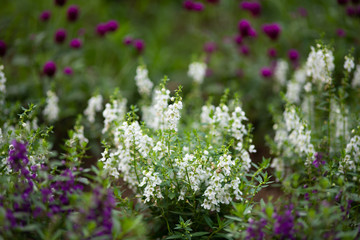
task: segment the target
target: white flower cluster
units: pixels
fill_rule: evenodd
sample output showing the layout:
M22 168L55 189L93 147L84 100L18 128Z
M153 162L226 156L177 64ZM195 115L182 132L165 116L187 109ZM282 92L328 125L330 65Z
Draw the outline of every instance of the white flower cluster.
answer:
M353 57L345 56L344 69L348 72L350 73L352 69L354 69L355 66Z
M75 146L77 142L82 146L85 144L83 143L87 143L90 141L85 137L84 132L84 127L81 125L74 127L74 131L72 136L68 143L70 147L75 147Z
M356 135L353 137L352 137L350 141L347 145L345 151L345 156L340 163L340 167L339 168L340 172L342 172L346 169L351 171L355 171L356 169L356 163L358 163L360 158L360 136Z
M153 87L153 83L151 81L148 76L148 71L145 66L141 65L139 66L138 66L136 70L136 74L135 79L138 90L141 95L150 95L151 92Z
M3 102L5 97L6 91L6 79L5 75L3 71L4 68L3 65L0 65L0 104L4 104L4 102Z
M155 172L154 172L153 168L150 167L148 170L144 170L143 173L144 176L141 183L140 182L139 187L146 185L145 189L144 190L144 194L145 198L144 202L150 202L151 198L151 197L159 199L163 198L160 187L162 181L159 176L159 173Z
M306 74L305 70L301 69L298 69L294 74L294 78L290 81L287 84L287 88L286 97L290 103L299 103L300 101L300 94L304 84L306 80Z
M105 110L103 111L104 123L104 127L102 131L102 133L104 133L108 131L114 122L123 120L126 112L126 108L127 100L125 99L115 99L110 102L112 103L107 103L105 106Z
M88 105L84 112L84 115L88 117L87 118L90 123L94 123L95 121L95 116L96 112L98 112L102 110L103 97L101 95L97 95L92 97L88 100Z
M47 96L45 110L44 108L43 114L47 120L47 121L52 122L53 122L56 120L57 120L59 112L58 102L59 100L56 94L50 90L48 91L47 92Z
M336 100L332 100L334 101L331 101L330 122L331 122L335 123L335 133L336 139L338 139L342 136L347 141L350 135L348 127L348 111L342 112L338 102Z
M285 85L287 80L287 76L288 68L289 68L288 63L284 60L281 59L277 62L274 74L275 78L280 86L284 86Z
M192 78L196 83L201 84L203 81L206 74L207 65L205 63L201 62L194 62L189 65L188 74L188 76Z
M353 88L360 87L360 65L357 65L356 68L353 79L352 84L352 86Z
M312 77L314 82L318 82L318 85L321 86L324 84L328 84L332 83L331 74L335 67L334 62L334 57L332 51L326 48L323 49L322 50L318 44L318 48L316 51L314 47L311 47L311 51L308 57L306 64L306 68L307 76Z

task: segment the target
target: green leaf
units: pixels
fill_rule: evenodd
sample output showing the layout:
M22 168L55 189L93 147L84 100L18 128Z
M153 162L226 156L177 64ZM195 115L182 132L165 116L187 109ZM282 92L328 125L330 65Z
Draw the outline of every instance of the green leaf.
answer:
M192 234L191 233L191 237L196 237L203 236L209 234L209 232L197 232Z
M181 239L182 238L182 234L175 234L177 235L173 235L166 238L167 239Z
M210 216L205 215L204 218L205 222L207 223L209 227L213 228L214 224L214 222L208 217Z

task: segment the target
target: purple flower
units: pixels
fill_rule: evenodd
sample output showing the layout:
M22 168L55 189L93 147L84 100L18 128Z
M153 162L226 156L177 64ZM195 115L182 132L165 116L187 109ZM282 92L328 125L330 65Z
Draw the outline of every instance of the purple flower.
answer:
M260 240L264 239L265 235L264 231L263 233L263 228L266 226L267 222L267 220L263 218L262 217L259 221L255 221L251 219L249 221L249 225L247 229L246 230L246 240L254 239L256 240Z
M250 54L250 48L246 45L242 45L240 48L240 52L244 55L246 56Z
M40 16L40 20L44 22L45 22L49 20L51 16L51 12L47 10L45 11L43 11Z
M107 24L103 23L101 23L97 25L96 28L96 33L100 36L102 37L103 36L107 33L108 29Z
M193 2L192 10L197 11L203 11L204 7L204 5L200 2Z
M241 8L248 11L254 16L255 16L255 17L260 15L261 13L261 4L259 2L255 2L243 1L240 5Z
M1 40L0 41L0 56L4 56L6 53L7 47L5 42Z
M317 168L321 165L319 164L325 165L326 162L323 160L322 159L323 157L321 153L317 152L315 154L315 159L312 164L313 164L314 167Z
M72 75L73 73L73 71L71 67L67 66L66 68L65 66L63 73L64 71L64 74L68 75Z
M234 41L237 45L241 45L243 41L243 39L241 35L237 35L234 37Z
M249 36L256 38L254 37L257 37L257 33L255 29L251 28L250 27Z
M207 0L207 2L214 4L216 4L220 2L220 0Z
M133 41L133 45L135 48L139 53L143 52L145 48L145 44L143 40L139 39L136 39Z
M277 53L276 49L272 48L269 48L271 49L268 49L268 56L271 58L276 58L277 54Z
M244 37L249 36L251 28L250 22L247 20L243 19L239 21L238 25L238 29L242 37Z
M193 1L191 0L185 0L183 3L183 7L188 10L192 10L193 6Z
M55 5L60 6L62 6L66 4L66 0L54 0Z
M306 9L302 7L301 7L299 8L298 9L298 13L299 13L301 17L307 17L308 14Z
M10 166L14 171L18 171L22 169L28 164L29 160L27 156L27 151L26 147L27 145L26 143L24 144L15 140L14 139L11 143L12 146L10 150L9 151L9 156L8 161L10 165Z
M299 57L299 52L295 49L290 49L288 52L288 57L290 60L291 61L294 63L296 63L298 61Z
M271 23L273 24L264 24L263 27L263 32L272 40L276 40L279 36L281 32L281 28L279 24L275 23Z
M336 30L336 34L340 37L345 37L346 34L344 30L340 28Z
M214 52L215 51L217 47L215 42L207 42L206 44L205 42L204 49L205 52L210 54Z
M341 5L346 5L348 2L348 0L337 0L338 4Z
M70 41L70 47L77 49L81 48L82 44L81 40L77 38L73 39Z
M67 13L67 19L70 21L76 21L78 18L79 14L79 10L78 6L74 5L72 5L68 8Z
M274 226L274 234L279 235L281 240L282 239L295 239L294 235L295 233L294 225L295 221L294 217L291 212L293 207L288 205L287 209L283 215L274 214L275 221Z
M261 75L265 78L269 78L272 77L273 73L272 69L268 67L263 67L260 71Z
M62 29L60 29L56 31L54 38L56 43L60 44L64 42L67 36L67 34L66 30Z
M346 11L347 15L351 17L355 17L357 13L357 9L354 7L349 6L349 7L346 8Z
M119 26L118 22L115 20L111 20L106 23L107 29L108 31L113 32L117 30Z
M129 45L132 44L133 40L130 36L128 36L124 38L123 42L125 45Z
M16 224L16 219L13 214L11 210L9 209L7 209L6 214L6 219L9 221L12 228L16 227L17 223Z
M48 76L51 77L53 77L55 75L56 71L56 64L52 61L48 61L48 63L47 61L43 67L43 73Z

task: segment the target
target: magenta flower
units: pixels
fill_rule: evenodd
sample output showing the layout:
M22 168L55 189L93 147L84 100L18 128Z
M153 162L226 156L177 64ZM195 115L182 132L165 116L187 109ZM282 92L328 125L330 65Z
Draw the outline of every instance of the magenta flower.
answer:
M106 23L107 29L108 31L113 32L117 30L119 26L118 22L115 20L111 20Z
M264 78L268 78L272 77L273 73L271 69L272 68L267 67L263 67L260 72L261 74Z
M0 56L4 56L6 54L7 48L6 43L4 41L0 40Z
M250 54L250 48L248 46L244 45L243 44L240 48L240 52L244 55L246 56Z
M210 54L214 52L215 51L217 47L215 42L207 42L206 44L205 42L204 49L205 52Z
M43 11L40 16L40 20L44 22L45 22L49 20L51 16L51 12L47 10L45 11Z
M237 35L234 37L234 41L237 45L241 45L243 42L243 37L242 39L241 35Z
M306 9L302 7L301 7L299 8L298 9L298 13L299 13L301 17L307 17L308 13Z
M251 28L250 27L249 36L252 37L256 38L257 37L257 33L255 29Z
M255 16L255 17L260 15L261 13L261 4L259 2L255 2L243 1L240 5L241 8L248 11L254 16Z
M60 6L62 6L66 4L66 0L54 0L55 5Z
M296 63L298 61L299 57L299 52L295 49L290 49L288 52L288 58L289 58L291 62Z
M220 2L220 0L207 0L207 2L214 4L216 4Z
M345 37L346 34L344 30L340 28L336 30L336 34L340 37Z
M124 38L123 42L125 45L129 45L132 44L133 40L130 36L128 36Z
M55 75L56 71L56 65L53 61L49 61L47 62L46 62L43 68L43 73L48 76L51 77L53 77Z
M70 47L77 49L81 48L82 44L81 40L77 38L71 40L69 46L70 44Z
M67 36L67 34L66 30L62 29L60 29L56 31L54 38L56 43L60 44L64 42Z
M192 10L197 11L203 11L204 7L204 5L200 2L193 2Z
M238 29L242 37L245 37L250 35L251 27L250 22L244 19L242 20L240 20L238 24Z
M341 5L346 5L348 2L348 0L337 0L338 4Z
M357 9L354 7L349 6L349 7L346 8L346 11L347 15L351 17L355 17L357 13Z
M185 0L183 3L183 7L188 10L193 10L193 1L189 0Z
M279 36L281 32L281 28L279 24L275 23L271 23L273 24L267 24L263 25L263 32L272 40L276 40Z
M143 52L144 48L145 48L145 44L143 40L139 39L137 39L133 41L133 45L135 48L139 53Z
M79 14L79 10L78 6L74 5L72 5L68 8L67 13L67 19L70 21L76 21L78 18Z
M97 25L96 28L96 33L100 36L105 36L106 32L107 34L108 29L107 24L103 23L101 23Z
M272 48L268 49L268 56L271 58L276 58L277 54L276 49Z

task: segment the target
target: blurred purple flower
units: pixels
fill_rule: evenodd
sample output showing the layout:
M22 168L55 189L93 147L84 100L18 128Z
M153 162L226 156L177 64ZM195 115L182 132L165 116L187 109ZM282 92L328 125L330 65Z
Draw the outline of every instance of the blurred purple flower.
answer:
M275 221L274 226L274 232L276 235L280 235L280 239L295 239L295 228L294 230L295 221L294 217L291 212L293 208L292 206L287 206L287 209L283 215L274 214Z
M272 24L264 24L263 27L263 32L272 40L276 40L279 36L281 32L281 28L279 24L275 23L270 23Z
M183 7L188 10L192 10L193 6L193 1L191 0L185 0L183 3Z
M192 10L197 11L203 11L204 7L204 5L200 2L193 2Z
M246 56L250 54L250 48L246 45L242 45L240 48L240 52L244 55Z
M273 73L272 69L268 67L263 67L260 71L261 75L265 78L269 78L272 77Z
M52 61L48 61L48 63L47 61L43 67L43 73L48 76L51 77L53 77L55 75L56 71L56 64Z
M64 42L67 36L67 34L66 30L62 29L60 29L56 31L54 38L56 43L60 44Z
M242 36L240 35L236 35L234 38L234 40L237 45L241 45L243 41Z
M348 2L348 0L337 0L338 4L341 5L346 5Z
M71 49L72 48L78 49L81 48L82 44L81 40L77 38L71 40L69 46L70 44Z
M99 36L103 36L107 33L108 29L107 24L103 23L101 23L97 25L96 28L96 32Z
M325 165L326 162L323 160L322 159L323 157L321 153L317 152L315 154L315 159L312 164L313 164L314 167L317 168L321 165L319 164L324 165Z
M119 26L118 22L115 20L111 20L106 23L107 29L108 31L113 32L117 30Z
M256 38L257 37L257 33L255 29L251 28L250 27L249 36Z
M26 143L22 143L15 140L14 139L11 143L11 147L8 154L9 154L8 162L10 165L11 169L15 170L13 171L18 171L25 167L28 164L29 160L27 156L27 151L26 147L27 145Z
M288 52L288 58L289 58L291 62L296 63L299 59L299 52L295 49L290 49Z
M70 21L76 21L78 18L79 14L79 10L78 6L74 5L72 5L68 8L67 13L67 19Z
M6 210L6 215L5 215L7 220L9 221L12 228L16 227L17 223L16 224L16 219L13 214L11 210L9 209Z
M48 21L49 20L51 16L51 12L47 10L46 10L42 12L40 16L40 20L44 22Z
M346 34L344 30L340 28L336 30L336 32L337 36L341 37L345 37Z
M265 235L265 234L263 231L263 230L267 223L267 220L263 218L262 217L259 221L255 221L252 219L249 220L249 225L247 229L246 230L246 236L245 240L255 239L256 240L260 240L264 239Z
M355 17L357 13L357 8L350 6L346 8L346 12L348 16L353 17Z
M268 49L268 53L267 51L269 57L272 58L276 58L277 54L277 53L276 49L272 48Z
M241 8L248 11L254 16L255 16L255 17L260 15L261 13L261 4L259 2L255 2L243 1L240 5Z
M62 6L66 4L66 0L54 0L55 5L60 6Z
M140 53L144 51L145 47L145 42L141 39L136 39L133 41L133 45L138 52Z
M1 40L0 41L0 56L4 56L5 55L7 50L7 46L5 42Z
M298 9L298 13L299 13L301 17L307 17L308 14L306 9L302 7L301 7L299 8Z
M68 75L72 75L73 73L73 71L71 67L67 66L66 68L65 66L63 73L64 71L64 74Z
M123 42L125 45L129 45L132 44L133 40L130 36L128 36L124 38Z
M220 0L207 0L207 2L214 4L216 4L220 2Z
M204 44L204 50L205 52L210 54L214 52L214 50L215 52L217 47L215 42L208 42Z
M239 21L238 25L238 29L242 37L244 37L249 36L251 28L250 22L247 20L245 19L243 19Z

